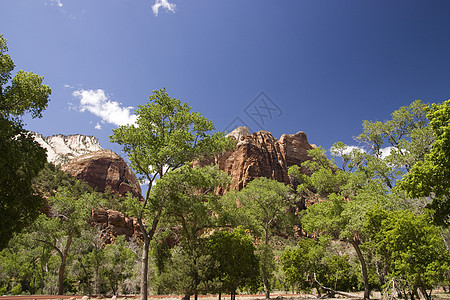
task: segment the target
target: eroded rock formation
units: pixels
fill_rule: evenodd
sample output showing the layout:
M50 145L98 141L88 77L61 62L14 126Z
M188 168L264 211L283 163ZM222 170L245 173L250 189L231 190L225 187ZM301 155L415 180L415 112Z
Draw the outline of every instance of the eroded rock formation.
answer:
M68 163L61 166L62 170L76 177L81 180L85 181L99 192L103 192L108 188L121 196L125 196L129 191L136 197L141 197L141 189L136 177L128 165L125 160L111 150L100 150L83 155L73 159Z
M96 227L99 230L101 238L107 243L114 242L116 236L120 235L124 235L128 238L133 237L139 237L140 235L139 226L135 219L127 217L122 213L118 211L112 210L107 210L100 208L97 210L92 212L91 219L92 225Z
M47 161L56 164L63 164L68 162L74 158L85 154L97 151L102 150L98 140L96 137L77 134L73 135L54 135L49 137L45 137L37 133L34 133L34 138L47 152Z
M306 152L316 146L308 143L307 137L305 133L301 131L295 134L283 134L279 140L273 137L271 133L266 131L261 131L251 134L246 127L240 127L228 134L238 140L235 149L218 155L212 158L208 158L196 163L196 165L218 164L219 168L232 176L232 183L230 188L239 190L252 180L259 177L271 178L286 184L292 184L291 180L288 175L288 168L293 165L299 165L310 158Z

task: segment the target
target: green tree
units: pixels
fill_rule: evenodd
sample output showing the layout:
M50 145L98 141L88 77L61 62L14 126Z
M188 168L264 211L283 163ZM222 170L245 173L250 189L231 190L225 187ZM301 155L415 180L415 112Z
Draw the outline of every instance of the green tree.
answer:
M303 164L313 172L310 177L298 173L298 169L291 168L290 175L299 178L300 184L297 189L300 194L315 200L324 199L330 200L323 203L315 204L308 208L305 216L302 220L303 228L310 234L318 234L327 233L338 239L348 242L353 246L360 260L362 273L365 289L365 298L369 298L369 276L366 261L360 247L368 238L363 229L365 213L377 205L384 208L397 209L406 207L413 208L414 203L393 189L398 180L417 162L422 160L431 147L434 137L427 122L426 113L429 106L418 100L393 112L392 119L384 122L363 121L364 132L357 138L370 147L365 151L357 149L348 152L348 147L342 143L336 143L332 148L332 154L343 157L343 170L338 169L333 162L326 162L326 154L311 153L312 161ZM383 276L379 276L381 286ZM414 209L423 210L423 206Z
M148 291L148 256L150 242L153 238L165 206L169 198L157 198L152 196L152 188L158 178L163 178L165 174L203 155L210 155L216 152L220 152L232 146L232 141L219 132L212 135L208 133L215 129L214 124L198 113L192 112L188 104L168 96L164 89L154 91L149 97L149 103L139 107L135 113L137 117L136 124L121 126L113 131L111 141L122 145L130 160L132 168L149 183L149 188L142 202L137 199L129 201L131 213L137 218L144 241L142 256L141 294L142 299L147 299Z
M272 277L274 269L274 257L272 248L270 244L272 237L278 232L293 231L292 214L288 213L289 209L293 206L293 199L291 187L277 181L262 177L255 179L240 191L230 191L226 196L229 203L237 220L236 223L240 223L250 230L252 234L260 243L258 250L260 258L261 268L261 274L266 298L270 298L270 278Z
M303 165L313 171L311 177L303 179L303 183L297 187L297 191L305 197L312 199L317 203L307 208L306 212L301 221L303 229L311 236L316 236L324 234L329 235L335 239L349 243L354 248L361 265L361 273L364 285L364 296L367 300L370 294L369 277L366 259L361 249L361 245L365 242L366 238L363 228L365 212L375 205L386 206L390 201L389 193L390 189L386 179L393 178L394 173L381 158L354 150L348 163L353 171L344 171L337 168L332 160L324 160L324 149L314 149L312 153L312 160ZM289 173L294 178L302 178L306 176L299 173L297 168L290 168Z
M440 104L433 104L427 115L427 117L430 122L430 126L434 133L436 140L432 145L430 153L426 153L423 161L418 161L400 182L400 186L409 192L410 197L431 197L432 201L429 206L434 212L434 218L436 223L441 225L448 226L450 213L450 204L449 200L450 194L450 99Z
M2 154L0 158L0 167L3 171L0 176L0 249L4 248L14 232L18 232L24 227L30 224L38 215L40 209L44 202L42 198L37 195L32 185L32 180L44 166L46 159L46 153L26 130L25 131L19 117L26 113L30 113L33 118L42 117L42 112L47 106L48 98L51 92L49 87L42 84L43 78L31 72L19 71L13 78L11 74L15 66L11 58L7 53L8 49L2 34L0 34L0 150Z
M155 198L169 199L167 203L166 208L162 215L161 226L171 228L175 227L180 229L179 236L179 244L182 248L184 253L191 253L185 257L192 260L190 263L191 268L185 276L193 276L192 281L192 285L186 286L186 297L190 296L190 292L194 293L196 300L199 292L199 286L205 277L200 275L201 270L196 268L199 262L203 260L199 256L206 255L203 248L205 244L201 235L212 228L221 227L219 215L222 211L220 203L220 196L214 192L220 188L225 189L230 180L228 175L214 166L208 166L200 168L195 168L189 165L185 165L175 170L168 173L159 181L152 191ZM204 260L201 267L204 268Z
M431 295L431 289L438 284L443 284L448 283L449 279L445 274L450 269L450 253L446 249L438 228L430 223L426 216L422 215L416 215L407 210L387 211L381 209L378 207L367 213L366 223L366 227L371 233L377 245L376 251L386 258L389 264L390 270L389 277L397 282L397 286L408 290L411 298L418 296L417 289L424 295L428 300ZM430 290L429 294L426 290Z
M259 275L259 263L255 254L256 248L252 242L251 238L247 234L242 228L238 228L230 232L228 231L219 231L213 234L207 241L207 246L214 261L218 263L215 273L220 283L219 292L219 300L222 292L230 292L232 300L235 300L236 290L240 287L253 287L257 286L257 282Z
M293 288L297 287L298 289L310 291L314 286L319 292L319 296L322 288L319 283L336 291L350 291L352 287L357 286L357 279L348 258L347 254L340 255L332 253L330 243L330 237L322 236L319 239L303 238L298 242L297 246L288 248L282 253L281 262L284 271L288 282Z
M281 256L281 263L283 271L284 271L286 280L293 290L304 290L309 291L315 286L319 292L320 288L314 280L314 274L316 274L321 282L323 282L322 276L323 272L323 266L321 263L325 255L325 247L329 244L329 240L324 236L318 241L308 238L303 238L298 242L296 247L289 247L284 250Z
M61 188L56 194L48 199L50 207L49 217L43 214L39 216L33 225L33 233L32 238L37 241L47 245L59 254L60 261L58 275L58 295L64 294L64 287L65 273L68 259L74 239L78 238L81 234L81 231L86 228L88 219L92 210L99 201L94 194L85 194L80 197L74 197L70 190L66 188Z
M107 291L112 290L113 294L118 295L119 290L124 283L125 279L132 277L134 264L136 261L136 256L134 252L128 247L126 242L123 236L116 238L114 244L107 245L105 246L101 271L103 276L106 280L108 288Z

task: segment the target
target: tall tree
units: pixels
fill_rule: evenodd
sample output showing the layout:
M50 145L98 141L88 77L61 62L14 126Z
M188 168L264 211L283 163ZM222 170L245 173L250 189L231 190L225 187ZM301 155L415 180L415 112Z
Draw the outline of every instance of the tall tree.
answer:
M243 228L238 228L230 232L228 231L218 231L208 238L207 247L211 256L218 264L214 273L221 285L219 288L219 300L222 292L230 292L232 300L235 300L236 290L240 287L253 287L257 286L257 282L259 275L259 263L255 253L256 249L250 237Z
M360 261L365 289L364 297L368 298L370 293L366 260L360 248L367 238L364 231L364 220L367 212L377 205L385 208L398 209L405 205L411 207L411 204L393 189L398 180L417 162L421 160L429 150L434 140L434 136L427 123L426 112L429 106L418 100L408 106L402 107L392 113L392 119L384 122L363 121L364 132L357 139L369 146L369 149L348 151L348 147L342 143L336 143L332 148L333 155L343 156L343 170L339 170L333 162L323 163L325 154L311 153L314 161L303 164L313 172L312 176L308 177L298 173L298 169L292 168L290 174L300 179L299 192L315 198L327 198L331 201L311 205L302 221L305 230L311 234L327 233L349 243L354 247ZM383 277L379 276L381 286Z
M0 249L4 248L14 232L18 232L25 226L30 224L38 215L40 209L44 202L42 197L38 196L32 185L32 180L44 166L46 161L46 153L24 128L20 118L24 113L30 113L33 118L42 118L42 112L47 106L48 98L51 92L49 87L42 84L43 78L35 74L21 70L12 78L12 72L15 66L10 56L6 53L8 49L2 34L0 34L0 153L0 166L1 172L0 179Z
M155 198L169 198L166 208L162 215L163 217L162 226L170 228L176 227L180 229L179 235L180 239L179 243L185 255L185 261L189 260L190 267L184 276L191 277L190 284L185 286L185 290L178 290L186 293L184 298L189 298L192 292L197 300L199 292L199 286L202 282L205 276L201 276L202 271L200 267L205 268L205 263L201 256L205 256L204 241L202 234L215 228L222 227L219 216L222 212L220 201L220 196L214 192L219 188L226 188L230 180L228 175L214 166L208 166L195 168L189 165L185 165L175 170L168 173L154 186L153 193Z
M50 213L51 217L41 214L33 225L34 232L32 238L37 241L47 245L59 254L60 261L58 273L58 295L64 294L64 285L65 273L67 262L74 240L80 236L82 231L87 227L87 222L92 209L99 203L94 193L87 193L79 197L74 196L68 188L62 188L53 196L47 199L50 206Z
M430 126L434 133L436 140L432 145L430 153L425 154L424 160L416 163L400 183L400 187L405 188L411 197L431 197L432 201L429 206L434 210L434 219L437 224L448 226L450 213L450 112L450 99L440 104L433 104L427 115L430 122Z
M162 213L169 198L155 198L152 194L152 186L158 178L162 178L168 172L182 166L203 155L210 155L224 150L232 146L232 140L225 138L223 133L208 134L215 129L213 123L198 113L192 112L188 104L174 98L169 97L165 89L156 90L149 97L149 103L139 107L135 113L137 117L136 124L121 126L113 131L113 135L110 137L111 141L122 145L130 160L132 168L148 182L149 188L143 200L135 199L129 202L133 208L131 212L137 218L144 241L142 255L141 298L147 300L148 290L147 276L148 272L148 260L149 246L158 226Z
M274 257L272 248L270 244L272 238L277 232L281 233L285 230L292 230L293 226L291 218L292 214L287 213L293 205L293 198L291 194L291 187L277 181L262 177L255 179L240 191L232 191L226 194L228 202L232 205L239 222L250 230L252 234L260 243L258 248L259 252L261 267L261 274L266 298L270 298L270 290L271 292L270 279L273 274L273 265Z
M380 207L375 207L370 211L368 211L365 226L370 233L373 240L376 242L375 251L382 256L389 264L390 272L389 276L391 281L395 281L395 286L401 290L408 290L411 298L418 296L418 290L427 299L431 299L431 289L439 284L444 284L448 283L449 279L447 274L450 267L450 253L445 247L443 239L440 235L438 228L430 223L427 216L423 215L416 215L410 211L406 210L389 211L385 210ZM429 294L426 290L430 290Z

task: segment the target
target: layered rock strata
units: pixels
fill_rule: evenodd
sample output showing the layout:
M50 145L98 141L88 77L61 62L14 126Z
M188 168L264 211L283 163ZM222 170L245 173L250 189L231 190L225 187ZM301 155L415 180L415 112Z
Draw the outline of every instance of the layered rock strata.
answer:
M141 198L141 189L136 177L124 159L112 151L110 150L100 150L83 155L73 159L69 163L65 164L61 167L62 170L76 177L81 180L85 181L99 192L105 192L107 188L121 196L125 196L130 191L135 197Z
M47 161L57 165L66 163L76 157L89 153L102 150L98 140L96 137L77 134L73 135L54 135L49 137L45 137L37 133L33 133L35 139L47 152Z
M288 174L288 168L293 165L299 165L310 158L307 153L308 150L312 149L316 146L309 144L306 134L300 131L295 134L283 134L279 140L273 137L271 133L266 131L261 131L251 134L246 127L240 127L228 134L238 141L234 150L223 153L210 158L206 158L195 164L198 165L217 164L220 169L228 173L232 178L232 182L229 189L235 189L240 190L253 179L260 177L264 177L277 180L277 181L293 185ZM303 172L307 173L306 168Z

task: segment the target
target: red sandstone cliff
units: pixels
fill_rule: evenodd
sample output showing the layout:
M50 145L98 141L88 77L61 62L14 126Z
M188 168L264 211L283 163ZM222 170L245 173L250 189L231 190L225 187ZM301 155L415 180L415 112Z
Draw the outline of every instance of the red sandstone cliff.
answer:
M141 197L141 189L136 177L126 162L117 154L110 150L100 150L77 157L62 166L62 170L76 177L81 180L85 181L99 192L104 192L108 188L121 196L125 196L127 192L131 192L136 197Z
M237 141L236 148L232 151L230 151L217 155L213 158L204 159L195 165L218 164L219 168L232 176L232 183L229 189L242 189L247 183L256 178L261 177L271 178L286 184L292 184L288 174L288 168L293 165L299 165L310 158L306 152L316 146L308 143L307 137L305 133L301 131L295 134L283 134L279 140L273 137L271 133L266 131L261 131L251 134L246 127L240 127L227 135L234 137Z

